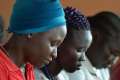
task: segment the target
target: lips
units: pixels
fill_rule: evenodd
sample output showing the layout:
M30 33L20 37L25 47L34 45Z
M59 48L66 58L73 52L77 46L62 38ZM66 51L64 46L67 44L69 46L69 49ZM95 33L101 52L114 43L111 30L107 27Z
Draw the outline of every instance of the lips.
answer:
M49 58L48 58L44 60L45 64L49 64L52 60L52 57L51 57Z
M81 62L79 60L77 63L77 66L81 66Z
M81 62L79 60L76 64L76 70L79 70L81 65Z

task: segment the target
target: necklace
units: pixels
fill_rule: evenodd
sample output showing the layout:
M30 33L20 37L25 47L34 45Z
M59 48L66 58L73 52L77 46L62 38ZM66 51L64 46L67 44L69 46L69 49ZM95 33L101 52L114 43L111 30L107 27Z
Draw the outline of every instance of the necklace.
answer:
M21 70L23 77L24 75L24 80L25 78L25 64L23 64L20 68L20 72Z
M54 76L48 71L48 66L46 64L46 66L42 68L42 70L46 77L50 80L56 80Z

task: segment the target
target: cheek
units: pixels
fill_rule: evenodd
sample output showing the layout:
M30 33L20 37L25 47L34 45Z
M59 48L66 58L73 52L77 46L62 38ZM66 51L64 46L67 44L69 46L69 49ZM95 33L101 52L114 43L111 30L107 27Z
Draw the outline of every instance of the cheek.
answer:
M61 64L64 65L71 65L75 63L76 63L77 59L77 55L73 55L76 53L69 53L71 52L67 53L69 52L65 53L60 55L58 55L58 58Z
M44 46L40 49L39 49L42 55L42 56L49 57L47 56L51 55L52 51L52 48L47 45L45 46Z
M32 48L33 51L31 52L35 52L34 53L33 57L35 55L37 58L42 57L40 58L44 57L48 57L49 54L50 56L51 50L48 44L42 44L37 46L36 46Z

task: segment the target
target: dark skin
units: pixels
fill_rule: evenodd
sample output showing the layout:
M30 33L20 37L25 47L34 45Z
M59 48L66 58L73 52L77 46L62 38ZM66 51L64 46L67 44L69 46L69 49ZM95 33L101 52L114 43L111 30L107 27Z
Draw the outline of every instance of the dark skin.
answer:
M0 16L0 44L4 43L3 42L3 35L4 37L3 30L4 26L2 25L4 25L2 16Z
M81 64L81 60L84 60L81 58L82 54L84 54L90 45L92 41L92 36L90 31L88 30L89 31L85 30L87 31L83 30L77 31L78 30L73 30L73 31L69 33L69 31L67 35L70 35L70 33L74 33L72 34L72 38L71 39L67 39L67 36L61 46L58 48L58 56L56 60L51 62L48 66L48 70L53 76L57 76L60 72L60 71L64 69L68 72L73 72L80 69L81 68L79 68Z
M31 37L30 37L27 35L20 35L20 36L13 34L13 35L10 40L9 40L7 44L4 45L4 47L8 53L9 54L7 54L10 59L18 66L20 67L21 65L27 63L25 62L29 62L35 66L39 66L40 67L45 64L48 64L51 60L52 62L52 59L57 57L57 47L61 44L64 39L66 35L66 27L64 24L63 26L52 29L47 32L37 33L33 33Z
M93 30L92 35L93 33L93 42L87 52L87 55L93 66L97 68L102 68L110 67L112 66L110 65L115 63L115 59L116 59L120 52L120 36L119 36L120 34L114 35L105 35L104 32L103 34L101 30L101 32L96 29L97 30Z

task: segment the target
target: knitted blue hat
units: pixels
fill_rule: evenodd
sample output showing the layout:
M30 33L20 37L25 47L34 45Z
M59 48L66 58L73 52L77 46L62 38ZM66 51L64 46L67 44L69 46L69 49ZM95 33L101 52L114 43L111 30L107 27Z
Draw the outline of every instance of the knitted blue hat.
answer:
M65 24L66 20L65 22L64 12L62 7L60 3L60 0L16 0L16 4L15 2L13 9L13 12L11 16L10 25L8 29L10 33L11 32L18 34L26 34L40 32L44 32L56 27L60 26Z

